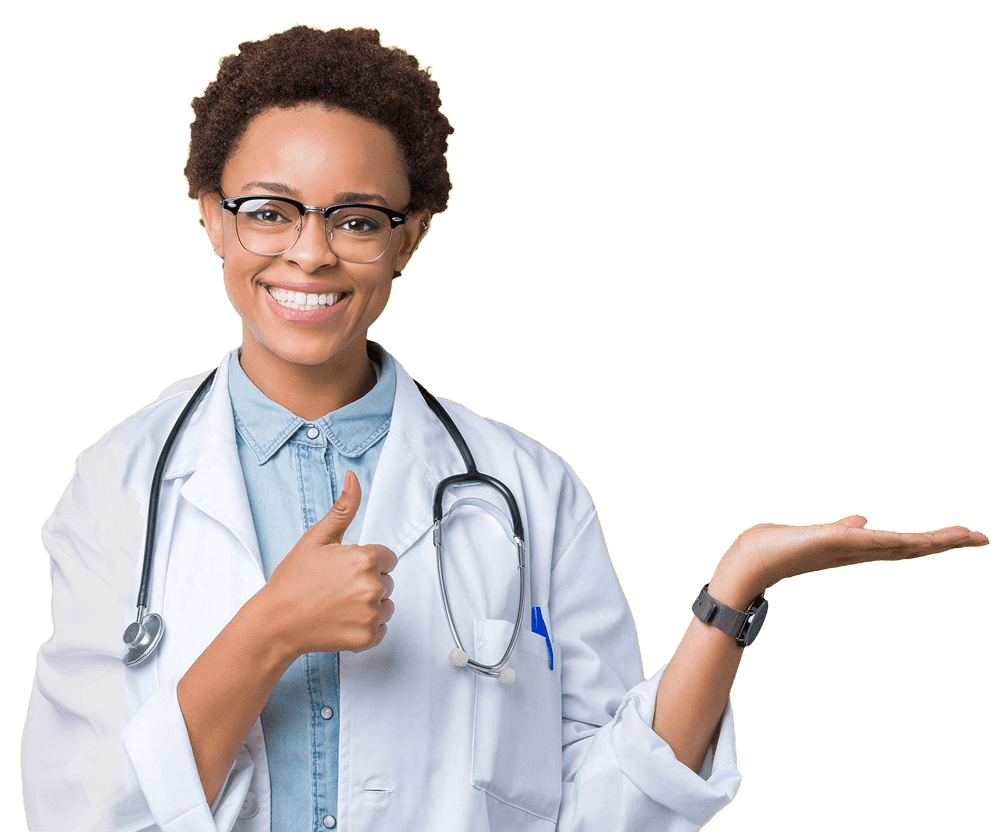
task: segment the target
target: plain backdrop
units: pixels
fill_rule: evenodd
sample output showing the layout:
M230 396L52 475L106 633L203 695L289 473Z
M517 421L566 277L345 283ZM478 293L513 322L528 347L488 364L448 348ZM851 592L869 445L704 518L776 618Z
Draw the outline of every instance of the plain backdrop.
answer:
M814 523L862 512L873 527L917 532L959 523L1000 536L997 478L997 303L1000 203L1000 10L991 2L399 3L23 4L4 14L3 251L8 304L3 328L5 449L3 625L11 647L0 749L0 829L21 829L18 749L37 647L51 633L48 563L38 532L72 474L74 456L176 379L209 369L240 340L240 330L182 176L193 98L237 45L301 22L321 27L368 25L430 67L455 130L449 149L453 194L371 333L432 391L520 429L567 458L590 488L639 631L647 674L668 660L690 617L690 604L737 533L756 522ZM746 656L733 695L743 789L711 830L982 829L996 821L997 544L910 563L869 565L800 577L771 589L768 624Z

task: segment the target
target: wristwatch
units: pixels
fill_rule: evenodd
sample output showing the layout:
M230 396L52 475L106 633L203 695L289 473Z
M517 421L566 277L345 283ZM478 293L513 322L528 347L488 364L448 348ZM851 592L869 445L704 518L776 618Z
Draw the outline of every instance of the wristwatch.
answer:
M708 594L708 584L705 584L693 605L692 610L696 618L704 623L709 624L734 637L740 647L748 646L754 641L764 622L769 604L762 594L756 597L745 612L738 610L721 603Z

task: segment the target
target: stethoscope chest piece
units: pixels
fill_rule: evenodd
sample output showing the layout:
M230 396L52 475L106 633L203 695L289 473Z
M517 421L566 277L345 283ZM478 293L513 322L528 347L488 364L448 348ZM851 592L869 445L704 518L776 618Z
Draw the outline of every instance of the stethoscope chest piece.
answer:
M162 617L156 613L148 613L128 626L125 631L123 637L126 647L122 655L122 661L127 666L138 665L151 655L160 641L164 630Z

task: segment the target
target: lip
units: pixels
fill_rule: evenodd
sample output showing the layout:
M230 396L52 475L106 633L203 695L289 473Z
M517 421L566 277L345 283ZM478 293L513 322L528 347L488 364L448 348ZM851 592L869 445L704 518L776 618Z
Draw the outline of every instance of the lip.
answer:
M312 324L324 321L343 309L346 302L351 296L351 292L344 292L340 300L331 306L310 310L299 310L283 306L276 301L267 290L268 286L286 289L292 291L321 294L331 290L321 284L293 284L272 283L265 285L259 285L267 305L277 316L290 323Z

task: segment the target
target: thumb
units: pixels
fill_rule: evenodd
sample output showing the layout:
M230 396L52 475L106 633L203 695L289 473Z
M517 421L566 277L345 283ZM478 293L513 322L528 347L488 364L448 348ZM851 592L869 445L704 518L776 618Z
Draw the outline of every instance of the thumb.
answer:
M858 515L851 515L835 522L834 525L841 525L858 528L863 528L868 522L864 516Z
M349 470L345 476L341 492L337 500L326 514L315 523L312 527L325 543L341 543L345 532L354 518L359 508L361 500L361 490L360 485L354 472Z

